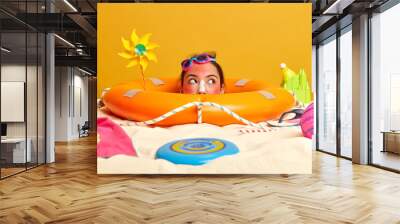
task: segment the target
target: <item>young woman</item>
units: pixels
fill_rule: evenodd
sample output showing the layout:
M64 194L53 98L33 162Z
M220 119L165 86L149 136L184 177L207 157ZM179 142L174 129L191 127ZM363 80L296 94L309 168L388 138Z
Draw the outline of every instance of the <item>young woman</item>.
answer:
M216 61L215 55L204 53L203 54L199 54L182 61L181 66L182 66L181 79L181 93L190 94L220 94L224 93L224 77L222 69L220 65Z

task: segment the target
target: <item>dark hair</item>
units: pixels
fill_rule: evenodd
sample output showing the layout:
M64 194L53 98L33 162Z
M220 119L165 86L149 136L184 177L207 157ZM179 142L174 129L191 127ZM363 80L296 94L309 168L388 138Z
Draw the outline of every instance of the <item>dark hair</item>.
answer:
M209 62L214 65L216 68L217 69L220 80L220 84L221 88L223 87L225 82L224 81L224 76L223 71L221 67L217 62L213 61ZM180 75L181 82L181 86L183 86L184 76L186 72L182 70L181 74Z

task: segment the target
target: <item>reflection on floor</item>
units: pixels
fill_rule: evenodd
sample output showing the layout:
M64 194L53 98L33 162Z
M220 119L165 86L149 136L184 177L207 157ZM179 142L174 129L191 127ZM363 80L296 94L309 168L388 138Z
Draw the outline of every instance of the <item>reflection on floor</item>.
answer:
M25 170L25 168L2 168L1 171L1 177L3 178L11 175Z
M25 165L26 164L1 164L0 162L1 170L1 175L0 177L3 178L26 170L26 166L28 170L29 169L36 166L36 163L29 163Z
M400 172L400 155L395 153L389 152L383 152L376 150L373 155L373 163L382 166L387 167L393 169L399 170Z

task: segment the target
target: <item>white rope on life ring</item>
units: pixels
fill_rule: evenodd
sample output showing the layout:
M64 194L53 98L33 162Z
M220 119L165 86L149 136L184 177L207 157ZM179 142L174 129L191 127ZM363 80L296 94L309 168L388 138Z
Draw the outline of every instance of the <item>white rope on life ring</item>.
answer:
M198 111L198 116L197 123L202 123L202 107L205 106L209 106L217 108L223 111L241 122L252 127L263 128L262 125L257 124L248 120L244 118L232 111L228 108L219 104L212 102L192 102L181 106L166 113L156 118L145 121L140 122L130 121L126 125L132 124L141 126L144 125L151 125L159 122L165 119L191 107L196 106Z

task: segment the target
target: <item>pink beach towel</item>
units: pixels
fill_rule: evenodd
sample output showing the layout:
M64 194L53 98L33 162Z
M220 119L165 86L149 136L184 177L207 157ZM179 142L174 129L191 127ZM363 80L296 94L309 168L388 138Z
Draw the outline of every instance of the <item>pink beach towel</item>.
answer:
M105 157L105 158L120 154L128 155L133 156L137 156L136 151L132 143L130 138L129 138L121 127L110 120L110 119L103 117L97 119L97 124L99 139L97 146L97 156L100 157Z
M305 111L302 116L300 122L300 124L304 137L311 139L313 135L314 129L314 105L312 102L305 110Z

